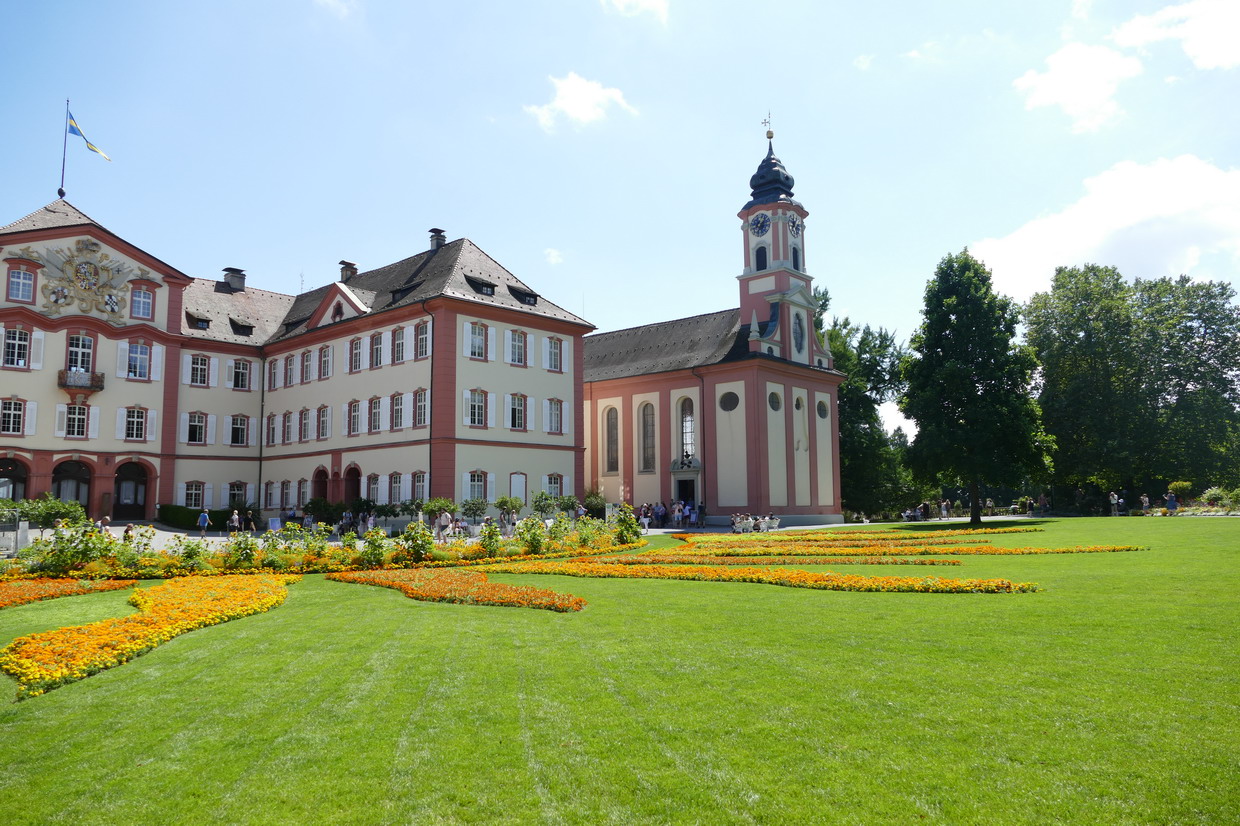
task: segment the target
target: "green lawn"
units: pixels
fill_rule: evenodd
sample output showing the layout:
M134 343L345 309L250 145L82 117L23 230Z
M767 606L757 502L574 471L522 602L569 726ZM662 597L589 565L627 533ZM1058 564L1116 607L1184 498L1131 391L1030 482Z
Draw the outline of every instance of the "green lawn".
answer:
M0 705L0 822L77 824L542 822L565 823L1240 823L1240 519L1120 519L1048 520L1046 533L993 538L1005 545L1143 544L1143 553L966 558L960 568L931 569L935 575L1036 580L1046 591L1013 595L857 594L738 584L493 575L497 581L537 585L584 596L590 605L577 614L413 602L392 590L305 578L273 612L186 634L129 664L25 702ZM130 612L124 591L54 600L0 611L0 645L24 633ZM849 566L848 573L909 575L897 566ZM0 677L0 688L13 697L16 684Z

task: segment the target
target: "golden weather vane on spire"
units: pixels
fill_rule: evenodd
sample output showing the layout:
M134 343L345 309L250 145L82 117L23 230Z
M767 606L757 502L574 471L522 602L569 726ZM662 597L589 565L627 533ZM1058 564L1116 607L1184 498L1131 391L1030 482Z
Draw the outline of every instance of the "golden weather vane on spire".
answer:
M771 123L770 112L768 109L768 114L766 118L761 122L766 128L767 126L766 136L769 140L773 139L774 134L770 127Z

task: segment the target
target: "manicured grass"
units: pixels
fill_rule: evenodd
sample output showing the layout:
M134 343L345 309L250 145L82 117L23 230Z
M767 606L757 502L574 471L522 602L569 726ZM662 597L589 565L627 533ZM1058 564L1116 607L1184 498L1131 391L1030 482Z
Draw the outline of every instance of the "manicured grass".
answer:
M1240 823L1240 519L1120 519L1047 521L1045 533L989 537L995 545L1142 544L1153 550L1141 553L969 558L950 575L1039 582L1046 590L1030 595L944 595L819 592L760 585L492 574L493 580L578 594L590 604L575 614L414 602L395 591L305 577L283 607L181 636L133 662L20 704L0 705L0 817L6 823L764 822L889 823ZM0 611L0 645L23 633L130 612L124 591L59 599ZM897 566L867 566L863 573L903 575Z

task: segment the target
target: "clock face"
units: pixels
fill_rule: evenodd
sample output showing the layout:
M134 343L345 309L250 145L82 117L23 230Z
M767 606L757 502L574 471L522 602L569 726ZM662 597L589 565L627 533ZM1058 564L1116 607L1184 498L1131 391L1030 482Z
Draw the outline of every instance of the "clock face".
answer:
M799 237L803 229L803 224L799 217L795 215L791 215L788 220L789 231L793 237Z
M759 237L763 236L769 231L771 224L771 219L767 214L761 213L752 217L749 224L750 230L753 235Z

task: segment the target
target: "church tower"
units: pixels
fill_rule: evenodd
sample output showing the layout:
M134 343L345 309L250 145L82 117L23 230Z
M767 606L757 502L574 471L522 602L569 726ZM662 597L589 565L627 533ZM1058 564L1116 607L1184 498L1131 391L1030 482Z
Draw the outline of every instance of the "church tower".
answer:
M794 179L773 152L773 132L767 130L768 152L750 180L751 198L739 211L744 253L743 270L739 277L741 320L749 324L749 349L808 366L827 368L831 366L830 355L818 344L813 328L812 278L807 274L805 252L807 211L793 196Z

